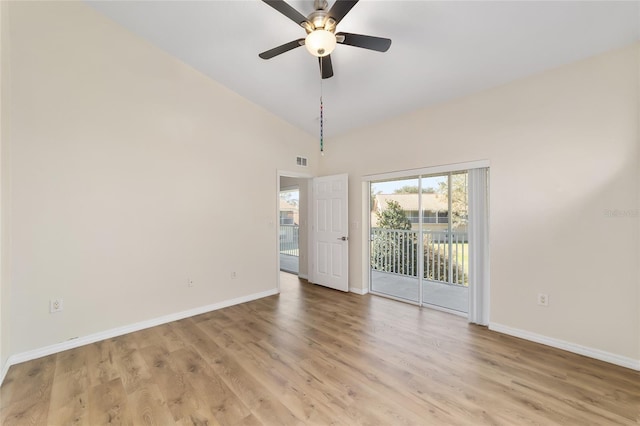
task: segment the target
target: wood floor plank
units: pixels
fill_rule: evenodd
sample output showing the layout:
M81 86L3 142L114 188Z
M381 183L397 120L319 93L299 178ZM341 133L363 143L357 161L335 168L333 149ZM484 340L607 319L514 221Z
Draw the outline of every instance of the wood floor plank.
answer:
M324 378L317 377L304 369L300 361L289 356L286 352L272 346L266 341L248 343L248 348L257 357L268 353L273 361L272 368L276 369L282 377L287 377L291 393L304 395L308 400L305 404L311 404L313 408L317 406L321 407L323 416L327 419L326 424L358 424L362 416L354 414L351 408L350 398L341 398L336 388ZM312 416L306 415L305 419L312 423L314 419ZM298 398L291 398L291 402L295 402Z
M307 423L329 425L333 423L330 409L321 401L309 395L307 382L302 386L291 369L278 368L269 354L255 347L251 348L247 346L249 342L241 329L234 327L211 334L213 340L232 353L235 359L246 369L248 373L258 378L261 384L273 394L278 395L278 399L298 418ZM207 322L206 331L211 332L213 325ZM199 327L203 327L203 323L199 323ZM247 340L247 344L239 343Z
M121 379L117 378L107 382L101 383L91 388L89 398L90 403L89 414L89 425L112 425L133 426L133 420L129 408L128 398L123 385Z
M175 423L175 425L180 426L219 426L228 424L230 423L219 423L216 418L209 413L207 413L197 410L184 417Z
M458 392L465 390L468 378L472 377L473 372L461 371L458 365L455 370L449 369L453 364L448 360L438 365L431 359L420 359L412 365L401 358L404 352L402 345L394 346L391 340L396 337L396 332L390 333L384 339L379 333L374 339L373 335L368 341L370 355L363 362L359 358L363 355L359 352L360 342L350 331L322 336L320 331L312 328L313 332L308 334L322 348L333 348L335 352L350 356L359 362L350 361L349 365L364 365L373 366L375 372L388 374L383 381L395 388L410 390L409 397L413 395L448 412L452 409L458 415L471 416L491 422L492 417L487 414L483 408L487 404L480 404L469 399L460 399L451 398ZM441 377L439 391L425 391L432 388L433 381L438 379L437 375ZM430 370L426 375L420 366L429 366ZM360 370L361 375L366 376L371 373ZM393 377L402 377L402 384ZM316 324L321 323L318 318L313 318ZM422 372L427 381L418 376ZM347 337L341 343L337 340ZM358 334L367 335L360 330ZM295 319L291 318L290 322L295 323Z
M9 381L13 383L9 405L0 412L0 424L5 426L14 425L42 425L47 423L57 355L51 355L35 360L26 362L20 365L11 367L7 375Z
M168 407L172 414L175 422L197 411L200 407L199 401L196 397L196 392L188 381L186 381L183 373L176 371L172 358L169 352L157 346L147 346L141 349L141 353L149 369L153 382L156 383L163 395Z
M132 417L132 421L134 425L166 425L175 423L173 419L173 415L169 409L162 393L157 385L152 383L148 383L128 395L128 404Z
M544 409L538 410L544 412L546 411L551 419L564 419L563 412L567 405L575 405L579 407L581 405L570 399L570 397L565 397L563 403L546 404ZM505 388L511 391L506 395L511 396L517 395L523 392L527 393L527 389L515 383L511 380L512 375L508 374L503 375L508 379ZM574 418L567 419L578 423L579 422L584 424L585 418L583 412L589 410L582 408L575 411ZM599 421L614 424L620 421L618 414L608 414ZM535 400L535 395L531 395L520 396L520 400L528 400L530 403ZM519 373L521 374L529 370L525 366L523 369L521 362L513 361L513 363L518 365L520 369ZM601 411L596 407L592 407L591 418L597 419L598 414L595 413ZM402 336L404 345L413 343L406 336ZM495 364L495 362L491 362L487 365L495 365L500 368L504 368L504 364ZM379 353L384 353L384 348L380 347L373 352ZM501 373L497 370L493 372L493 376L499 376ZM446 380L449 382L454 382L451 376ZM337 334L344 337L349 332ZM628 410L637 412L636 408L631 408ZM401 354L402 348L399 344L398 349ZM540 373L540 369L537 369L537 376L539 377ZM395 333L389 335L392 339L396 334ZM336 321L331 324L335 325L341 321ZM565 385L564 392L569 391ZM562 383L555 380L555 384ZM634 407L632 404L627 407ZM583 399L588 398L586 395ZM316 308L308 308L312 310ZM459 364L463 366L467 364ZM530 370L532 374L534 370ZM573 391L573 395L577 394ZM522 420L522 416L520 416L520 420ZM327 346L326 341L324 346ZM398 332L402 333L399 329ZM545 421L548 422L549 418ZM317 318L312 319L317 320Z
M159 330L163 327L162 324L161 326L153 327L141 330L136 333L136 344L139 349L145 348L149 346L164 346L165 342Z
M26 387L22 382L22 378L28 375L30 370L36 361L30 361L12 366L7 373L0 389L0 409L3 409L9 406L13 397L15 392L22 392ZM51 360L55 363L55 356L51 356Z
M162 340L167 350L171 352L187 347L187 343L179 337L171 323L159 327L158 331L162 337Z
M90 380L87 369L87 359L85 347L80 347L57 354L55 373L51 393L51 397L48 420L51 424L70 425L88 425L88 407Z
M20 364L11 367L0 390L0 422L4 425L152 425L356 425L640 425L640 373L467 324L464 318L373 296L344 293L306 283L291 275L281 274L281 294L211 312Z
M396 377L395 372L391 371L389 375L378 377L388 365L376 356L360 352L357 348L357 343L346 341L339 341L336 337L337 330L332 330L335 334L330 334L320 330L318 326L324 328L324 323L320 322L315 318L314 324L307 324L292 315L288 321L289 327L300 327L299 332L305 331L305 337L309 339L309 345L314 346L316 351L322 354L323 359L328 359L333 361L332 367L340 370L342 375L352 375L353 381L359 381L364 384L367 390L374 390L379 393L384 392L390 394L392 400L397 397L404 398L405 405L414 404L415 415L426 412L425 407L420 407L415 404L431 405L432 414L444 410L444 415L450 415L443 406L428 398L428 394L424 394L422 398L416 398L412 393L399 393L393 387L398 385L398 389L403 389L403 385L411 376L410 372ZM400 413L394 413L390 408L388 412L393 415L396 422ZM460 405L454 405L455 410L460 410ZM348 364L348 369L342 370L344 364ZM410 417L409 412L404 415ZM289 346L291 342L283 345Z
M213 370L209 365L195 350L190 347L186 347L172 353L172 357L179 371L186 375L187 379L196 390L199 400L208 408L208 412L221 424L234 424L240 422L245 418L251 415L251 411ZM200 412L204 412L203 408Z
M251 415L247 417L236 423L231 424L231 426L263 426L264 424L257 419L254 415Z
M9 404L4 410L0 422L4 426L42 425L47 424L48 412L49 406L48 401L39 400L35 399L25 399Z
M0 410L4 409L9 405L14 386L16 385L15 381L10 379L8 375L5 378L3 385L0 389Z
M152 376L147 365L141 355L138 347L136 343L134 334L128 334L109 340L113 349L119 376L127 393L130 394L143 387L151 382Z
M207 360L216 374L224 380L227 385L243 402L260 421L267 424L295 425L302 422L279 401L277 396L272 394L253 376L222 347L208 337L206 333L196 327L188 326L188 321L182 321L187 326L180 329L186 337L190 338L193 345L203 358Z
M86 354L87 369L91 386L96 386L100 384L108 383L115 379L120 377L120 373L117 367L113 348L109 340L97 342L93 344L84 346Z

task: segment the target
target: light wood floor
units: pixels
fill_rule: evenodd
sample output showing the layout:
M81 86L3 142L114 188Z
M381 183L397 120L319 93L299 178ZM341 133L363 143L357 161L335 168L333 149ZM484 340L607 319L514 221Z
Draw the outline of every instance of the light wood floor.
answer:
M0 416L3 425L99 425L103 424L160 425L345 425L532 424L591 425L638 424L640 405L640 373L485 330L468 324L460 317L376 297L346 294L301 282L293 275L283 274L281 294L56 354L12 367L1 389Z

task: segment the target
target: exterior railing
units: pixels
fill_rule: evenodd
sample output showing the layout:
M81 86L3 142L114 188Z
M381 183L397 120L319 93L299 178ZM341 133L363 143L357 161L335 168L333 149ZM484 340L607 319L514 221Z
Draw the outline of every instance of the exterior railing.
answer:
M468 286L468 232L454 231L450 232L444 231L422 231L424 279L450 284ZM372 233L371 266L373 270L413 277L417 277L419 272L418 253L418 245L420 237L420 232L416 230L400 230L373 228Z
M288 225L280 224L280 253L295 256L299 256L299 247L298 243L299 237L299 225Z

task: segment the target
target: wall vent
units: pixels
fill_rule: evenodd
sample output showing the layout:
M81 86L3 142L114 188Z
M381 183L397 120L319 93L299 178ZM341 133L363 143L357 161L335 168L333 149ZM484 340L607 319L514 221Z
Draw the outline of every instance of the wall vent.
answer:
M308 159L307 158L298 156L297 158L296 156L296 163L298 166L307 167L307 163Z

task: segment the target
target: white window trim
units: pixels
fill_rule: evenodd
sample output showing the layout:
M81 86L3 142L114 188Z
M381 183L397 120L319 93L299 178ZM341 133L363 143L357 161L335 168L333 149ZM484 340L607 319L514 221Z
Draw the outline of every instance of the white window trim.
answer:
M434 166L423 168L405 170L385 173L365 175L361 177L363 182L369 182L381 180L388 180L406 178L422 175L428 175L461 171L479 168L486 168L491 166L489 160L478 160L475 161Z

